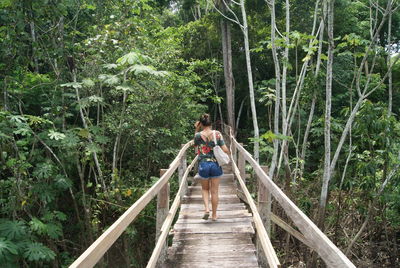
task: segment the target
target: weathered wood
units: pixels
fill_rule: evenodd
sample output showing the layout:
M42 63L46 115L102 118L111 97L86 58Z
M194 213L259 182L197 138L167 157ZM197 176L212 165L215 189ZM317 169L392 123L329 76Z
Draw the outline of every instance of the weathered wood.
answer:
M238 167L234 164L234 171L239 182L246 197L250 207L253 213L254 222L256 227L257 232L257 236L261 244L270 267L280 267L280 263L266 231L256 206L240 174ZM234 143L234 141L236 140L232 139Z
M174 232L179 231L179 232L192 233L232 233L239 232L253 234L255 233L253 228L251 224L239 223L223 223L219 224L175 224L174 227Z
M353 263L343 254L317 226L299 209L282 191L269 177L252 157L234 138L233 141L236 145L239 151L242 152L246 159L251 165L261 180L284 210L306 238L312 246L312 248L316 251L329 267L355 267Z
M161 228L160 236L157 242L149 261L146 267L148 268L152 268L156 267L156 265L169 232L172 222L179 207L182 193L184 190L185 185L189 172L197 161L198 157L197 155L185 172L183 176L177 193L170 210Z
M193 141L190 141L181 149L178 155L172 163L166 173L138 200L116 221L73 263L72 263L70 267L83 267L85 268L94 266L128 226L145 207L168 181L179 165L179 162L185 151L193 145Z
M166 183L161 189L158 194L157 197L157 205L156 226L156 240L157 242L160 235L162 225L168 214L169 208L169 200L170 190L169 183ZM161 251L160 257L160 261L163 262L165 259L167 252L168 247L167 243L164 243L164 246ZM160 177L161 177L166 173L167 169L161 169L160 172Z
M233 204L219 204L218 207L218 211L229 210L235 210L239 209L240 210L245 209L245 205L241 203L235 203ZM204 205L200 204L182 204L181 207L181 211L204 211Z
M271 212L270 215L271 221L289 233L303 243L312 249L313 249L313 247L309 242L304 236L304 235L299 232L293 228L288 224L285 222L280 218Z
M219 253L207 254L175 254L175 260L180 261L192 261L190 262L197 261L195 262L201 261L205 261L226 260L239 260L243 262L250 261L257 261L257 257L253 254L248 254L253 252L236 252L234 254L230 252L217 252Z
M178 171L179 185L181 184L184 174L187 168L187 157L186 150L185 152L180 160L179 167L178 166ZM182 192L182 197L185 193L186 195L188 185L187 181L185 181L184 186L184 188ZM183 148L185 145L186 144L182 144L181 147Z
M271 200L271 197L269 192L257 176L258 190L258 201L258 211L269 237L271 233L270 230L271 225L270 224L270 211L268 208L268 199ZM258 259L261 266L264 267L267 263L266 257L263 251L262 246L259 239L257 239L256 243L257 253ZM264 171L264 172L268 173L268 167L266 166L261 166L261 167Z
M204 206L202 202L201 190L201 186L190 186L187 195L183 199L186 204L181 204L180 214L172 232L174 236L173 243L168 252L168 260L163 267L203 267L207 264L207 267L258 267L257 259L255 255L256 250L251 238L254 234L254 228L252 224L252 215L240 201L235 194L237 187L233 180L234 174L226 174L229 180L220 179L219 195L218 218L216 221L202 219L204 212ZM230 172L231 168L225 168L225 172Z
M243 252L255 252L254 244L252 243L248 243L250 244L226 245L215 244L201 245L189 245L191 246L185 245L183 246L179 245L175 245L169 248L169 250L168 250L170 254L203 254L211 252L216 253L223 253L227 252L228 254L230 253Z
M245 159L242 152L239 151L238 154L239 155L238 158L238 162L237 167L238 165L239 171L241 176L244 180L246 182L245 163Z
M241 217L252 217L252 214L250 213L245 209L241 210L225 211L218 211L218 215L222 218L226 219L230 218ZM181 211L178 218L179 219L183 218L186 219L196 218L197 219L202 217L203 215L203 211Z
M208 261L186 262L182 262L175 266L176 265L174 265L170 267L177 268L208 268L212 267L227 268L238 267L255 268L259 268L257 261L241 260L226 260L218 261L214 260L216 261Z

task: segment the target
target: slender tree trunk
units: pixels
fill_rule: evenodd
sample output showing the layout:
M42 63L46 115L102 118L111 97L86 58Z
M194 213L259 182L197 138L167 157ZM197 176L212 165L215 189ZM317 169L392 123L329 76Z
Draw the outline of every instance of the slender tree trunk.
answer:
M392 112L392 104L393 94L392 75L392 71L393 70L389 69L388 80L388 116L390 116ZM387 58L388 66L390 66L391 58L391 49L392 51L391 44L391 35L392 13L392 9L389 13L388 22L388 41L387 39L388 47L388 56Z
M232 60L231 39L231 35L230 24L226 20L222 18L220 23L221 27L222 39L223 57L224 69L224 73L226 93L226 97L227 117L228 123L233 129L235 134L235 100L234 83L232 69ZM222 11L225 12L225 5L222 5Z
M328 6L328 57L326 79L326 95L325 118L324 142L325 146L324 170L321 193L318 215L318 225L321 230L324 230L325 209L328 197L328 190L329 182L331 178L331 170L330 166L331 162L331 136L330 138L331 130L331 103L332 93L333 61L333 51L334 47L333 30L334 6L334 0L327 0Z
M300 179L303 175L304 168L305 162L305 157L307 146L309 134L310 131L313 118L315 107L317 97L316 90L314 90L311 106L309 115L305 132L303 137L303 141L301 151L301 157L300 155L301 160L300 171L299 173Z
M276 30L276 25L275 4L275 0L272 0L269 2L271 11L271 38L272 54L274 63L275 71L275 95L276 101L275 99L274 120L274 133L277 134L279 133L279 124L280 98L281 98L280 94L281 90L280 88L281 82L281 78L280 65L277 52L275 36ZM279 146L279 141L275 138L273 142L274 150L271 165L269 171L269 177L273 178L277 163L278 154Z
M37 47L36 33L35 28L35 24L33 20L33 17L31 17L30 26L31 35L32 43L32 55L34 63L35 72L38 73L39 73L39 66L37 56L37 50L36 45Z
M104 191L107 192L107 187L106 187L102 171L98 157L97 152L93 151L93 156L98 173L102 186ZM89 131L88 127L85 117L84 112L80 104L80 95L78 87L75 88L75 93L77 98L79 109L80 114L83 125L85 129ZM72 72L74 82L77 82L76 74L76 70L74 69ZM88 140L90 144L93 144L93 141L89 132L88 136Z
M241 0L240 3L243 21L243 29L245 49L246 61L249 88L250 98L251 109L253 122L254 134L254 158L258 163L259 159L259 131L256 111L254 91L252 72L249 46L248 29L247 20L245 8L245 1Z

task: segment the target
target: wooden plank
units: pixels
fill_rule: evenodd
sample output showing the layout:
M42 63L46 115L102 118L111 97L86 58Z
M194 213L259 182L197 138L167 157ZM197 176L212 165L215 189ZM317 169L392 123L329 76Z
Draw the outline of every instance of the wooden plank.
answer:
M155 268L158 260L164 244L169 233L169 230L174 219L176 213L179 207L180 203L181 196L185 188L186 179L188 175L190 170L192 169L198 158L197 155L189 167L187 169L183 177L177 193L170 210L167 216L161 229L161 233L156 245L153 251L149 261L146 267L149 268Z
M201 234L181 233L176 233L174 236L174 241L185 240L194 240L199 241L203 240L208 241L212 243L221 239L240 239L238 240L246 239L250 237L247 233L238 233L234 234L232 233L224 234L226 233L217 234L219 233L213 234Z
M178 221L175 223L178 224L213 224L232 223L252 223L252 218L251 216L247 217L238 217L224 218L219 215L218 220L216 221L207 220L207 221L200 218L190 219L186 219L178 218Z
M266 231L256 206L240 174L238 167L234 163L234 171L238 180L247 199L249 205L253 213L253 217L257 232L257 236L261 244L270 267L280 267L280 263Z
M173 254L196 254L194 253L203 254L211 252L217 254L222 253L229 253L234 254L237 252L255 252L255 249L254 244L250 243L252 244L224 245L217 244L201 245L183 246L179 245L173 246L168 249L168 253L172 255Z
M173 260L180 261L189 261L193 262L194 261L198 262L199 261L213 261L218 260L222 261L227 260L239 260L243 262L250 261L257 261L257 259L254 253L250 254L248 254L252 252L220 252L216 253L200 254L193 253L195 254L175 254Z
M216 225L208 224L176 224L174 226L174 232L197 233L230 233L241 232L245 233L254 234L254 230L252 226L253 225L248 224L244 225L236 224L223 223L221 224Z
M238 150L242 152L246 159L251 165L258 176L284 210L285 212L291 219L313 247L312 247L326 263L330 267L355 267L354 265L332 242L303 212L292 202L261 168L258 164L252 157L234 138L233 141L237 146Z
M207 239L202 237L206 237L206 235L202 234L201 235L198 239L175 239L172 245L173 247L176 246L176 247L180 246L180 247L184 246L185 247L198 246L207 245L205 246L214 245L235 245L252 244L252 240L248 234L245 234L245 237L237 238L236 237L228 238L222 237L218 239ZM212 234L208 236L211 236L215 234Z
M180 263L177 265L170 266L176 268L209 268L213 267L226 268L238 267L255 268L259 268L258 264L255 262L250 263L250 262L243 263L243 262L239 260L240 261L217 261L197 262L186 262Z
M219 204L218 207L218 211L229 210L240 210L245 209L245 205L244 205L241 203L237 203L233 204ZM184 211L204 211L204 205L200 204L182 204L181 206L181 210Z
M93 267L123 232L127 227L137 216L168 181L177 168L180 160L186 150L192 146L193 141L190 141L181 149L178 155L171 164L167 172L138 200L117 220L77 259L70 265L71 268L80 267Z
M231 210L225 211L218 211L218 214L220 218L240 217L252 217L252 214L247 211L246 209L241 209L243 210L235 210L229 211ZM179 219L182 218L196 218L200 217L200 219L203 215L203 211L181 211L179 215Z

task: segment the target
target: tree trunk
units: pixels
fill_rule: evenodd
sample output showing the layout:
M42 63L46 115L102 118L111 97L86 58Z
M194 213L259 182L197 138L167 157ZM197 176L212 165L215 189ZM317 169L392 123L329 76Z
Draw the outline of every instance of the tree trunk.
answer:
M107 192L107 187L106 187L102 171L99 160L98 159L97 152L93 151L93 156L98 173L104 191ZM88 127L85 117L84 112L80 104L80 96L78 87L75 88L75 93L77 98L79 109L80 114L83 125L85 129L89 131ZM72 72L73 80L75 82L77 82L76 75L76 71L75 68ZM93 141L89 132L88 136L88 140L90 144L93 144Z
M334 4L334 0L327 0L328 6L328 57L326 79L326 95L325 118L324 143L325 149L324 166L324 170L321 193L318 215L318 225L321 230L324 230L325 211L328 195L328 190L329 182L331 178L331 170L330 166L331 162L331 139L330 135L331 129L331 101L332 93L333 61L333 51L334 47L333 30Z
M232 69L232 61L231 38L231 34L230 25L225 19L221 19L221 26L223 55L224 73L226 93L226 97L227 117L228 123L233 129L235 134L235 100L234 83Z
M244 0L241 0L240 3L243 21L243 29L245 49L246 61L249 88L250 98L251 109L253 122L254 134L254 153L253 151L254 158L258 163L259 159L259 131L256 111L254 91L252 72L251 66L250 51L249 46L248 29L247 20Z
M392 71L390 67L388 77L388 116L390 116L392 112L392 104L393 94L392 75ZM391 58L391 53L392 49L391 44L391 34L392 14L392 9L389 13L388 24L388 41L387 39L388 47L388 54L387 58L388 66L390 66Z
M275 5L275 0L272 0L269 2L271 11L271 38L272 54L274 63L275 71L275 80L276 78L275 87L275 94L276 98L275 102L274 119L274 133L277 134L279 133L279 123L280 89L280 84L281 79L280 72L280 65L278 57L277 52L275 41L276 24ZM273 142L274 147L274 151L270 168L269 173L269 177L273 178L277 162L279 145L279 141L275 138Z

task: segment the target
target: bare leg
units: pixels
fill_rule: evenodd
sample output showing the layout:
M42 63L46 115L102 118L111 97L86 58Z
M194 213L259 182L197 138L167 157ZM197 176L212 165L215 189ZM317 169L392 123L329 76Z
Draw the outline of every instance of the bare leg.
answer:
M215 220L217 219L217 210L219 199L218 193L219 187L220 178L212 178L211 181L211 193L212 211L212 219Z
M209 180L205 180L203 179L199 181L201 181L202 191L202 196L205 208L205 213L209 213Z

